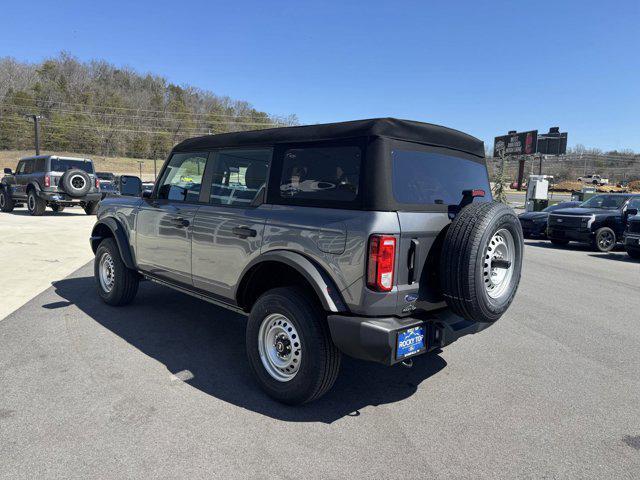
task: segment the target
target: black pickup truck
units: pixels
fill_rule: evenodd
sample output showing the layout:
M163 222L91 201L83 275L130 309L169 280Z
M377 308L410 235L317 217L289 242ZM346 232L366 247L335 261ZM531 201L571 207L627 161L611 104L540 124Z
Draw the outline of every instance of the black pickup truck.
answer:
M549 216L547 234L552 243L559 245L565 245L572 241L589 243L598 251L607 252L613 249L617 242L621 241L626 227L629 214L629 210L640 208L640 194L601 194L593 197L576 207L554 211Z

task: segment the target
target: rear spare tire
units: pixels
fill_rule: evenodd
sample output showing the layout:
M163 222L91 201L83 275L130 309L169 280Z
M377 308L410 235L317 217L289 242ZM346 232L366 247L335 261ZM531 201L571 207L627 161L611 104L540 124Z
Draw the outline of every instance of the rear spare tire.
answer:
M488 203L473 203L462 209L450 226L445 237L440 265L440 273L442 293L447 303L454 313L470 321L485 322L494 322L503 315L513 300L520 281L524 246L522 229L517 217L511 208L503 204L494 202Z
M86 195L91 188L91 179L87 173L80 169L70 169L64 173L60 180L60 184L65 192L72 197L82 197Z

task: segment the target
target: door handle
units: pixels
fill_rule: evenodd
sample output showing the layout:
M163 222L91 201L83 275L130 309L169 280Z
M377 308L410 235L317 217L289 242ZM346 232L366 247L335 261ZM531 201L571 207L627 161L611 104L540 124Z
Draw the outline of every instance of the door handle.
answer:
M181 217L177 217L172 219L172 223L178 227L179 228L189 227L190 223L189 221Z
M257 231L248 227L240 226L242 227L235 227L231 230L233 234L242 238L252 237L256 237L257 235Z

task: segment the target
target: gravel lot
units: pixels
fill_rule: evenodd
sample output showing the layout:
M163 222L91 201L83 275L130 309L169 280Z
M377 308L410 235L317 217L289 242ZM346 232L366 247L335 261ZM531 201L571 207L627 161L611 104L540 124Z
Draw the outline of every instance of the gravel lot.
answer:
M344 358L342 373L332 392L318 402L299 408L284 407L268 399L253 383L244 353L244 318L145 281L134 304L120 309L104 306L95 296L91 265L84 266L39 295L0 322L0 478L354 478L607 478L636 479L640 477L640 334L638 330L640 263L630 261L624 253L598 254L579 247L553 248L546 242L528 241L522 284L514 305L494 327L449 346L439 355L417 358L413 368L388 368Z

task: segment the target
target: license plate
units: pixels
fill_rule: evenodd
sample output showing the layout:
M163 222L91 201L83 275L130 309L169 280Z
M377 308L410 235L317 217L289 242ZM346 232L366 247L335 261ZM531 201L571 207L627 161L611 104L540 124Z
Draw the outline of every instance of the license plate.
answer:
M423 351L426 347L425 336L425 328L421 326L418 326L399 332L397 339L397 352L396 356L398 359L407 357Z

